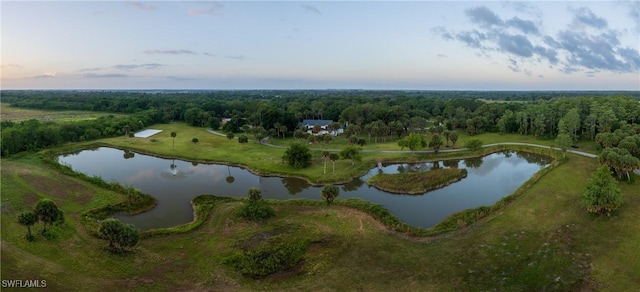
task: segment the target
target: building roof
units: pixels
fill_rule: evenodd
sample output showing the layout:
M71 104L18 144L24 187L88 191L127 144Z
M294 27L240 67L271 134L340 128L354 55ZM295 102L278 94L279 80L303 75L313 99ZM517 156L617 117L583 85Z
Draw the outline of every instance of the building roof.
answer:
M332 121L334 120L320 120L308 119L304 119L300 124L302 125L313 126L317 124L318 125L322 126L326 126L334 122Z

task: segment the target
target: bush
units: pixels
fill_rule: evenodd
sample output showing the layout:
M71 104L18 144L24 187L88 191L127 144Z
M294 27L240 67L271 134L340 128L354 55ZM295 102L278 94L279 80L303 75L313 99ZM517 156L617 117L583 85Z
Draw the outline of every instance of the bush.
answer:
M467 148L472 151L476 151L481 149L483 144L483 143L481 140L477 139L470 139L472 140L468 140L465 144L465 148Z
M611 211L617 210L622 203L622 194L615 180L611 175L610 170L608 166L603 165L596 170L587 184L583 197L582 203L586 208L588 212L601 215L605 214L609 215Z
M311 161L312 155L310 150L307 146L300 143L292 143L286 151L282 158L291 166L295 168L303 168L307 167L311 165Z
M257 201L249 200L241 207L237 215L247 220L258 221L263 220L275 216L275 211L268 205L264 201L260 200Z
M238 252L229 256L224 259L224 263L232 267L244 275L256 278L262 278L271 274L293 268L301 261L305 253L308 244L300 240L292 240L290 241L278 242L268 241L260 244L255 249Z

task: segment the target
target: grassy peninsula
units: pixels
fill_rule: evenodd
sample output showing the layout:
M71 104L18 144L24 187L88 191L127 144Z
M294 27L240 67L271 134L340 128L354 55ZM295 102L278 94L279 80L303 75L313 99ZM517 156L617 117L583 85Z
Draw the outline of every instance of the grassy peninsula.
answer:
M415 172L391 174L380 173L368 179L366 183L380 189L389 192L407 194L420 194L443 187L467 177L467 170L454 168L440 168L422 172Z

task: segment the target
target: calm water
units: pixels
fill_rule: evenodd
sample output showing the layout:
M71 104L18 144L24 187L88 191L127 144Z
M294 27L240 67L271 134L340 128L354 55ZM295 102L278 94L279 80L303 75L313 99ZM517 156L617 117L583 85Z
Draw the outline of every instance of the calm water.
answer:
M435 225L452 213L484 205L491 205L505 196L510 194L540 169L547 166L551 159L545 156L521 152L507 151L478 158L411 164L395 164L374 168L362 177L340 186L339 198L358 197L381 204L406 223L425 228ZM311 186L303 180L294 178L261 177L241 168L212 164L201 164L180 160L165 159L111 148L99 148L92 150L85 150L75 154L60 156L59 162L70 166L75 170L91 176L97 175L108 181L116 181L124 185L130 185L157 198L159 204L150 211L134 216L121 215L116 217L125 222L131 223L143 230L154 228L163 228L187 223L193 220L193 211L190 204L191 199L201 194L211 194L221 196L245 197L249 188L254 187L260 188L264 198L282 200L300 198L321 200L320 187ZM364 183L369 177L379 172L392 173L428 170L435 167L450 167L455 165L468 170L468 176L462 180L446 187L420 195L404 195L392 194L370 187ZM330 162L326 171L332 171Z

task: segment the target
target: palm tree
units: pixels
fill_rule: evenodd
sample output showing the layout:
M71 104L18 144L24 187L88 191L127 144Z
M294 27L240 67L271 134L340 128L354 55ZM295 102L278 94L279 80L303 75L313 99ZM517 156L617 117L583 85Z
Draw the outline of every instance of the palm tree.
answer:
M46 233L46 227L47 223L51 224L54 222L59 220L63 218L62 212L58 208L56 204L51 200L47 199L43 199L36 204L35 211L35 215L37 216L38 220L43 222L43 229L42 234Z
M126 126L123 126L122 130L125 134L125 138L127 138L129 136L130 126L128 125L124 125Z
M230 184L234 182L235 178L232 176L231 176L229 164L228 166L227 164L228 168L228 176L226 178L226 182Z
M326 169L327 159L329 158L330 154L328 151L323 151L322 156L322 157L324 161L324 167L323 169L325 175L326 173Z
M174 131L175 132L171 132L171 134L170 134L172 138L173 142L173 149L175 149L175 138L177 135L178 134Z
M334 200L339 194L339 190L335 185L329 184L331 185L326 185L322 188L321 193L322 198L328 203L326 204L331 204Z
M332 161L333 165L333 172L335 172L335 161L339 159L339 155L335 153L331 153L330 155L329 153L329 159Z

